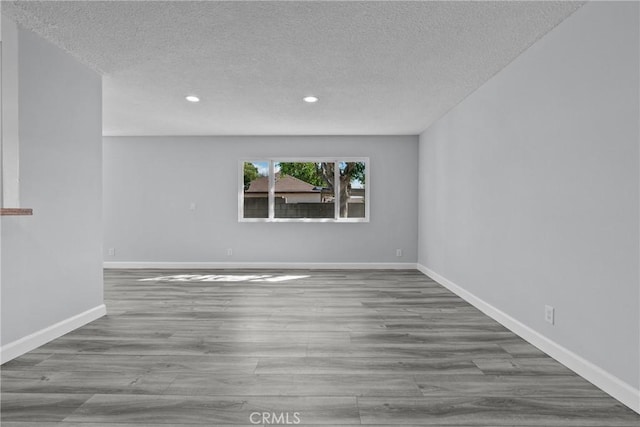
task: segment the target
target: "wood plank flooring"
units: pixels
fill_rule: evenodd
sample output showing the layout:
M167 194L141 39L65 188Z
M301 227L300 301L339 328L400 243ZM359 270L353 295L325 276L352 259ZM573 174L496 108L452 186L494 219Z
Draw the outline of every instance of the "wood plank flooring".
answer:
M1 366L1 414L3 427L34 426L99 427L267 425L299 421L298 425L473 426L640 426L639 416L417 271L209 270L202 271L106 270L104 292L109 315Z

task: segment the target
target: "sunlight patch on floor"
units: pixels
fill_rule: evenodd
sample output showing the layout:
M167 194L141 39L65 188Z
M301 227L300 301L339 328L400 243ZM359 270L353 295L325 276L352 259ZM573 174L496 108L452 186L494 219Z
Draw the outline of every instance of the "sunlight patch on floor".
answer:
M141 279L137 281L152 281L175 282L283 282L310 277L307 275L273 275L269 274L253 275L208 275L186 274L182 274L178 275L163 276Z

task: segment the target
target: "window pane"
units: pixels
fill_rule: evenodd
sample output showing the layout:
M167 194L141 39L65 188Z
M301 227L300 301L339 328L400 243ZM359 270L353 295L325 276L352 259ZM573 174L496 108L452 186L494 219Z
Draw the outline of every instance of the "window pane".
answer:
M339 214L340 218L364 218L365 214L366 198L365 189L366 167L364 162L339 162L340 176L340 184L339 199L340 207Z
M323 163L307 162L275 162L275 218L335 218L333 199L333 191L323 176Z
M368 159L351 157L342 159L316 158L306 158L302 161L280 161L272 159L240 162L244 180L239 183L239 221L248 220L269 221L305 221L330 222L334 221L353 222L368 222L369 204L366 181L368 173Z
M243 218L268 218L268 201L269 181L268 177L269 171L269 162L244 162L243 168L244 176L244 207Z

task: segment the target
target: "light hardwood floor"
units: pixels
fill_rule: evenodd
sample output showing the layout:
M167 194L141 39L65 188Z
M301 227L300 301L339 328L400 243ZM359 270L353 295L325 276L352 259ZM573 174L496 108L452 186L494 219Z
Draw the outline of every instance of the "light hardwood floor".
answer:
M202 271L106 270L105 293L108 315L2 366L2 426L115 426L251 425L265 412L305 425L502 426L640 426L639 416L417 271L393 271L213 270Z

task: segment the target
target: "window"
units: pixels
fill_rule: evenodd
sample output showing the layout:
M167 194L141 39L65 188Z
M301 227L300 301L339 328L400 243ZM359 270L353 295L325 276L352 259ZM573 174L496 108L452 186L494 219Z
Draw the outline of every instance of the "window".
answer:
M369 217L369 162L367 158L339 158L335 159L323 158L289 159L282 158L263 160L245 160L240 162L239 173L239 221L248 222L369 222Z

